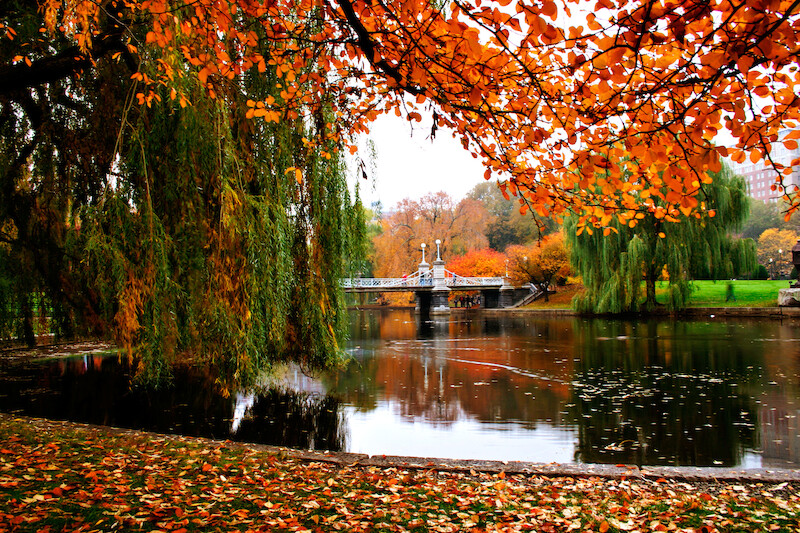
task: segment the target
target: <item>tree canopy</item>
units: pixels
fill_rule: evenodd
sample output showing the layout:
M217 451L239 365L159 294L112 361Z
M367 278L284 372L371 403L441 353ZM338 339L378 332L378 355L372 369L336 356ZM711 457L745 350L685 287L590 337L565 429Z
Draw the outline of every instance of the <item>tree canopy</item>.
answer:
M509 258L509 274L513 283L521 285L527 283L531 283L543 293L545 301L549 301L550 287L561 280L565 280L570 273L570 260L569 251L565 245L565 241L562 231L545 237L541 243L530 245L513 245L506 250Z
M430 263L436 258L436 239L440 240L439 252L447 262L455 256L477 248L484 248L487 243L484 233L487 215L486 211L478 201L466 199L457 202L444 192L427 194L418 200L407 199L400 202L391 216L386 216L381 220L383 231L373 239L375 251L374 263L376 267L374 272L377 277L396 277L416 271L422 256L421 244L426 243L426 261Z
M766 202L750 197L750 213L741 230L741 237L746 238L758 239L763 232L768 229L779 229L796 231L800 230L796 216L790 220L785 220L783 214L786 210L786 206L782 203L774 202Z
M473 249L462 255L447 259L447 269L459 276L472 277L492 277L503 276L506 272L506 263L507 259L506 255L490 248Z
M534 212L529 211L524 214L520 212L520 203L504 196L497 183L491 181L477 184L468 194L468 198L480 201L488 211L489 216L486 231L489 246L493 249L502 251L511 245L515 245L537 241L543 236L556 230L557 224L553 218L544 218Z
M248 72L274 71L281 82L277 94L249 99L249 115L271 122L309 116L322 106L335 110L320 131L319 141L368 131L370 121L382 113L404 114L420 122L424 109L432 111L431 133L447 125L487 167L487 175L501 174L506 189L542 214L579 212L581 224L608 225L612 213L628 222L642 209L676 218L681 211L703 217L703 197L722 156L771 163L783 177L792 170L769 159L780 130L798 125L798 3L790 1L602 0L586 6L574 0L533 2L504 0L488 6L479 0L380 2L357 0L199 0L171 2L164 0L42 0L42 8L27 22L41 30L23 36L23 27L9 15L21 2L6 2L1 30L14 43L0 68L0 95L81 73L107 59L129 62L136 67L137 101L150 105L160 98L159 86L169 87L168 96L184 103L192 98L183 88L188 83L199 84L213 96L220 93L220 83ZM713 137L724 127L733 135L733 149L714 145ZM782 139L787 147L797 147L798 130ZM790 209L796 209L800 198L790 193Z
M790 273L793 267L791 249L797 243L800 238L800 234L792 230L771 228L764 231L759 237L757 243L757 255L759 264L764 265L771 276L776 277L782 274L786 275Z

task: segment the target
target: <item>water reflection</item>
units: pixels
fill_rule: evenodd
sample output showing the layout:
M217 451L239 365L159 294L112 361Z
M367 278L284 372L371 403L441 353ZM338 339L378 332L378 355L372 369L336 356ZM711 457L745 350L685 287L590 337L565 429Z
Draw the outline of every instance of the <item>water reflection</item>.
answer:
M410 421L423 422L429 427L453 427L464 421L479 423L485 436L500 433L523 434L546 426L550 441L561 441L574 432L572 460L584 462L692 465L788 466L800 464L800 434L797 417L799 343L796 327L778 322L670 321L621 321L483 316L479 314L455 316L434 323L416 322L413 315L394 314L376 322L374 314L356 316L354 332L354 364L328 384L345 402L366 412L377 409L373 424L395 416L395 425ZM548 461L553 457L512 448L511 457ZM358 451L372 452L381 445L371 434ZM451 430L451 440L461 440L458 429ZM354 434L351 446L359 447L360 438ZM478 444L473 453L484 453Z
M212 375L199 369L176 368L172 385L154 390L134 387L131 382L131 369L116 357L89 356L41 362L30 365L10 364L7 360L0 373L0 411L42 417L168 433L308 448L338 451L345 448L346 432L338 400L313 387L316 381L304 377L296 379L297 371L279 377L274 386L252 394L221 395Z
M800 390L800 345L796 326L769 321L617 321L462 313L422 320L410 311L354 312L349 349L353 359L341 371L313 379L289 369L259 389L222 398L215 392L214 377L195 370L178 369L173 386L156 392L131 388L128 370L113 359L93 357L26 366L8 365L1 372L0 410L120 426L308 448L387 454L509 460L695 465L800 466L800 428L797 419Z

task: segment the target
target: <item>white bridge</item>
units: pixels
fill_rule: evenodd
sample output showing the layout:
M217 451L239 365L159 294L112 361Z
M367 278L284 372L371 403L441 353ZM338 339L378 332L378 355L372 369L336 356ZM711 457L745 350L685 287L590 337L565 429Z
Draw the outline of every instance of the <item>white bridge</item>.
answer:
M476 290L483 289L498 289L504 285L505 277L463 277L445 269L443 278L434 279L431 271L419 270L409 275L398 278L346 278L341 280L342 286L346 292L390 292L430 290L436 287L446 287L450 289Z
M439 253L439 245L441 241L437 240L437 256L432 266L425 261L425 244L421 244L422 252L422 260L417 271L399 278L347 278L341 280L342 287L347 292L359 293L376 292L415 292L416 308L420 313L443 314L450 312L449 295L452 291L481 291L481 308L506 308L514 306L515 300L527 296L524 288L521 296L515 295L518 289L512 286L507 277L468 277L460 276L446 269Z

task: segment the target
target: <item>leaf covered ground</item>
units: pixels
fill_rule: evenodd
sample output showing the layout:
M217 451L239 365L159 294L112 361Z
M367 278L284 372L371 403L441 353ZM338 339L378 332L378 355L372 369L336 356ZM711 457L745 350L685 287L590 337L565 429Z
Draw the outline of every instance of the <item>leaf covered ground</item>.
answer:
M800 487L784 483L777 485L713 484L697 485L665 480L578 478L347 466L303 460L233 444L128 432L111 432L77 426L57 426L0 416L0 531L336 531L692 531L797 531L800 526Z

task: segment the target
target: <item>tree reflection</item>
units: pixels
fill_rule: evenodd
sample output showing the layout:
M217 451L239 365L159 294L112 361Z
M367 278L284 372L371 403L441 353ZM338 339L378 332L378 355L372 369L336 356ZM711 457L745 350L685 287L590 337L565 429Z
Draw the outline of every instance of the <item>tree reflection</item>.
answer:
M235 409L235 396L223 396L215 385L215 376L204 369L184 367L173 368L174 375L169 385L156 389L132 386L130 367L115 357L85 356L25 365L12 365L4 368L0 377L0 410L4 412L166 433L215 438L231 438L245 441L294 447L333 450L343 450L345 445L345 430L338 400L331 397L284 389L269 389L254 395L252 406L235 434L231 432Z
M346 449L346 437L345 424L338 400L330 396L275 388L266 390L254 397L242 420L234 428L233 434L237 440L306 449L341 451Z
M360 349L343 372L331 377L327 383L330 391L345 402L363 411L373 410L381 401L389 401L401 417L424 420L435 425L447 425L468 418L491 424L512 422L534 429L540 422L559 425L564 405L569 400L572 365L572 328L569 320L558 321L476 315L471 318L436 317L416 322L417 330L411 334L406 329L415 323L413 315L395 312L393 319L385 321L379 331L372 329L376 342L366 338L364 326L357 328L362 336L358 340Z

